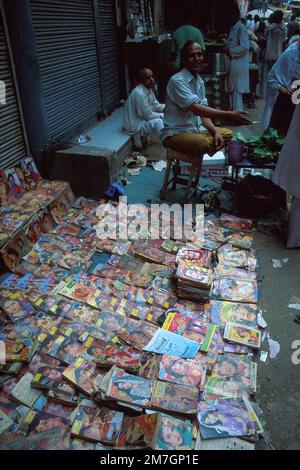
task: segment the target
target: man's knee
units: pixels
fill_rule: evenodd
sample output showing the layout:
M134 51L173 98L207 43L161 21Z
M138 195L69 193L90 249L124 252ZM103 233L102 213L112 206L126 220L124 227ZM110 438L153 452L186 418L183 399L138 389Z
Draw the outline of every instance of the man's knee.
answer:
M232 140L233 138L233 131L229 129L225 128L218 128L219 133L220 133L225 140Z

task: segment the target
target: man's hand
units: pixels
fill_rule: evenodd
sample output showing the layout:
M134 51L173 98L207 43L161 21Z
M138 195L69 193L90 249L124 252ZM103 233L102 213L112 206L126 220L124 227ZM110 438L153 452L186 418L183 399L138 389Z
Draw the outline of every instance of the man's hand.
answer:
M246 117L248 114L248 112L230 111L228 112L227 113L227 118L232 124L241 125L250 125L253 123Z
M288 89L290 88L281 87L279 91L281 91L279 92L287 96L292 96L295 91L296 90Z
M224 147L224 142L223 138L219 132L217 130L214 135L215 146L217 150L218 150Z

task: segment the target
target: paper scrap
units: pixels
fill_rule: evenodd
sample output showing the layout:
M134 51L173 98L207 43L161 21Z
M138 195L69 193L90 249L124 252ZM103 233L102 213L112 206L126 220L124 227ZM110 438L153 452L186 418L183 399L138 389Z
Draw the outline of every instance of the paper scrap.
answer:
M289 303L288 308L293 309L300 310L300 304L290 304Z
M257 316L257 320L259 327L263 328L263 329L267 327L268 326L262 315L262 313L263 312L259 311Z
M260 354L260 361L265 363L267 359L268 355L268 352L264 351L261 351Z
M141 170L139 169L141 168L138 168L134 169L128 169L128 176L135 176L139 175Z
M166 168L167 164L167 162L162 160L157 162L152 162L152 167L153 165L154 170L161 172L162 170Z
M272 259L273 268L277 269L278 268L282 268L282 261L278 259Z
M279 342L276 341L270 338L270 336L268 333L268 340L270 351L270 357L271 359L275 359L280 351L280 346Z

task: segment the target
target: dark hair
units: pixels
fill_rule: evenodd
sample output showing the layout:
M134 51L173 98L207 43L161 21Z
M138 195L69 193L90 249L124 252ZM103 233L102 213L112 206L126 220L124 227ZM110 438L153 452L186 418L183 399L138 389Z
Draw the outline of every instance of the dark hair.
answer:
M182 65L183 63L186 58L188 50L192 45L196 44L200 46L201 47L199 43L198 42L193 40L190 40L186 42L182 49L180 55L181 53L181 61Z
M261 18L260 17L257 13L254 17L254 21L257 22L259 22Z
M252 20L253 19L253 15L252 14L248 14L247 17L248 20Z
M276 10L270 17L270 23L275 24L273 23L280 24L283 19L284 15L282 11L280 10Z

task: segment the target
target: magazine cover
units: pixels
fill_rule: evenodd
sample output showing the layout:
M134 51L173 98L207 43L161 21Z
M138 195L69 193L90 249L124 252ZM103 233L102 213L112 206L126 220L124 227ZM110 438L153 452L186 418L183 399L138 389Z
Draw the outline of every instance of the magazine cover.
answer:
M257 274L255 271L251 271L241 268L237 268L230 266L219 264L218 264L214 271L214 278L230 278L238 280L251 281L256 281L257 279Z
M189 386L201 389L203 389L205 381L206 371L206 367L197 361L190 359L184 359L166 355L163 355L160 360L159 365L159 371L158 378L161 380Z
M27 157L27 158L22 159L19 164L19 168L21 169L24 178L26 190L28 191L36 187L42 179L40 174L33 159L31 157Z
M220 399L206 402L200 402L198 406L198 411L197 415L201 436L204 439L210 439L240 436L248 436L252 437L256 435L256 426L251 416L243 399L236 400L232 399Z
M220 218L220 223L221 227L227 228L232 230L236 232L251 232L252 230L253 224L251 219L240 218L232 215L230 214L223 213Z
M253 379L252 378L254 371L253 372L252 362L250 358L241 355L227 354L218 355L218 359L212 370L213 374L226 377L235 377L241 380L241 382L249 387Z
M1 298L0 303L1 308L8 317L13 323L21 321L28 317L37 313L37 311L20 291L16 291L8 296Z
M171 308L176 302L177 298L175 295L167 291L163 290L146 290L144 293L144 297L146 301L148 304L160 307L167 309Z
M125 342L135 348L139 351L141 351L147 346L150 341L154 336L158 328L149 323L141 321L135 324L132 324L118 335L119 339Z
M193 427L190 421L178 419L173 417L164 415L160 415L156 428L156 433L153 442L152 446L153 450L167 451L180 450L193 450Z
M196 341L201 345L200 350L206 352L209 350L212 340L216 330L216 326L211 324L206 323L201 320L196 319L187 317L187 316L175 313L170 313L162 327L162 328L174 333L181 335L190 339Z
M68 420L61 417L51 415L41 411L36 412L32 410L30 410L27 415L24 419L20 424L18 432L22 433L24 435L28 436L39 434L48 431L59 428L62 436L64 436L68 430L69 424Z
M29 362L36 350L37 346L37 342L31 338L24 338L21 340L19 339L15 341L10 341L5 339L1 340L5 343L5 358L7 363L14 362Z
M21 197L21 196L24 191L22 184L15 169L13 168L4 171L7 182L7 183L9 190L8 197L14 199Z
M239 233L235 233L228 237L228 242L232 244L234 248L235 247L236 247L240 249L250 250L252 248L253 242L253 235L248 233L249 234Z
M181 260L179 264L178 269L176 273L176 277L182 282L183 281L191 283L196 286L201 286L201 287L209 289L213 278L213 271L209 269L203 268L198 266L197 262L192 262Z
M10 187L4 171L0 171L0 206L1 206L7 203L10 191Z
M113 344L111 345L107 345L98 361L99 366L109 368L114 365L118 367L128 371L134 372L139 368L142 353L130 347L124 346L118 346Z
M110 382L107 393L107 396L116 400L142 406L147 408L150 404L151 395L152 387L152 381L141 377L128 374L123 371L122 372L118 372L111 377Z
M145 352L143 352L141 356L140 362L140 366L138 371L138 375L145 378L150 379L154 379L158 377L160 356L151 353Z
M256 348L256 349L260 348L261 337L261 333L259 330L249 327L236 323L227 323L225 327L224 335L224 339L225 339L231 342L240 344L248 346L252 348Z
M80 405L77 410L75 419L71 428L71 435L79 438L89 440L93 442L101 442L105 444L114 446L119 436L123 420L124 415L122 412L113 410L106 408L96 408Z
M90 396L98 390L98 387L104 375L104 372L101 372L95 364L80 357L79 356L63 373L63 377L69 381L85 393Z
M200 392L198 388L194 388L176 384L172 383L164 382L157 380L154 385L151 401L151 405L152 407L184 414L195 414L197 410L197 407L200 396Z
M240 377L236 376L225 376L217 375L213 373L213 374L207 377L204 393L204 400L210 400L220 398L249 398L251 392L250 383L245 384Z
M193 261L197 262L197 265L202 267L205 268L210 269L212 265L212 256L211 251L205 250L193 250L186 248L188 247L184 247L179 250L179 251L176 257L176 262L178 262L178 264L181 260L188 261Z
M226 300L235 302L256 303L258 302L258 287L257 282L253 281L245 281L235 280L228 278L214 280L212 285L211 294L217 299L222 300Z
M209 310L211 317L211 321L213 324L225 326L229 322L233 322L242 323L248 326L253 327L257 327L257 305L253 304L241 303L237 303L226 301L211 300L209 304Z
M67 365L71 364L78 356L87 352L87 348L80 343L75 339L71 338L67 338L62 335L58 335L55 339L54 343L50 345L50 346L47 350L48 354L56 359L58 359L62 362Z
M155 333L155 334L148 344L143 348L145 352L146 351L161 354L174 355L172 356L187 358L194 358L198 352L200 348L200 344L197 342L183 336L173 333L159 327Z
M156 431L156 427L158 422L159 414L157 413L147 415L143 415L136 417L128 417L124 420L119 437L117 444L117 448L132 449L144 449L151 448L155 435Z

